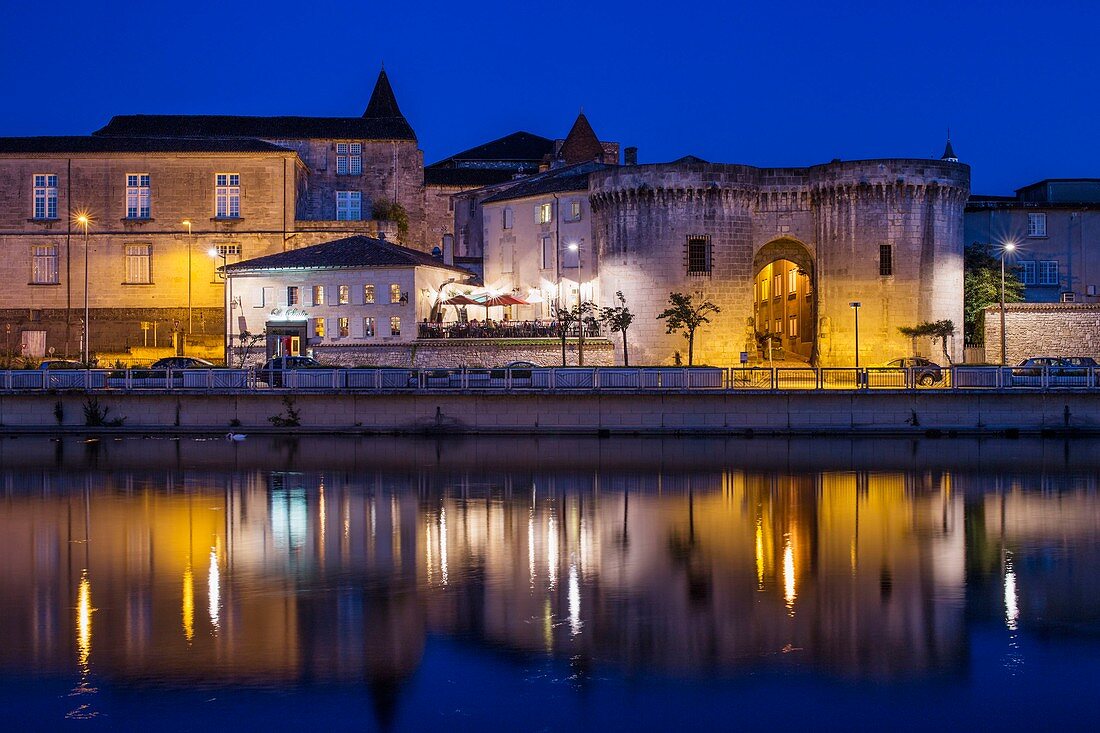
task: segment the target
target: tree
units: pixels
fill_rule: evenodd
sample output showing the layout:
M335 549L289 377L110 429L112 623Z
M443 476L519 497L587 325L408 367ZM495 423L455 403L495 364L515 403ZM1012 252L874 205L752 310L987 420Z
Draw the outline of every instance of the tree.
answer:
M634 316L625 303L625 298L622 291L616 291L616 297L620 305L602 308L598 319L605 324L612 333L622 333L624 357L624 366L629 366L627 342L627 331L632 323Z
M238 340L240 345L238 349L238 368L244 368L247 364L254 351L260 344L266 340L266 331L262 331L254 334L248 331L244 331L239 335ZM226 363L228 367L232 368L231 358L227 356Z
M594 314L598 311L595 304L590 301L584 301L566 308L555 307L555 317L559 325L562 353L562 367L566 366L566 346L568 331L575 326L582 327L586 325L590 325L595 322Z
M767 353L768 362L772 363L772 348L773 344L780 347L782 346L782 334L769 331L755 331L755 337L758 348Z
M964 261L964 323L965 335L968 343L983 344L985 339L985 326L984 311L988 306L999 304L1001 288L1001 265L1000 258L994 254L989 244L976 242L966 247ZM1004 284L1006 304L1023 301L1024 287L1017 276L1016 267L1006 267Z
M899 332L908 337L922 337L927 336L931 337L934 343L938 338L941 342L943 354L949 365L953 363L948 350L948 339L955 335L956 329L952 320L941 320L933 322L924 322L911 327L899 327Z
M708 314L712 313L716 314L720 312L720 308L707 299L696 305L693 301L693 296L682 293L672 292L669 296L670 307L658 315L657 319L665 320L667 334L681 331L688 342L688 365L693 366L694 341L696 330L710 321Z

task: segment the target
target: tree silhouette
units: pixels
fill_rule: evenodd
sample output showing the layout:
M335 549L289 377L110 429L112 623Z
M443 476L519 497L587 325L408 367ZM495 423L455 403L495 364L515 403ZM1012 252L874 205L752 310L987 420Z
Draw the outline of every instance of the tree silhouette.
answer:
M622 334L624 357L624 366L629 366L627 339L627 331L633 321L634 316L627 306L622 291L616 291L616 297L620 305L602 308L598 319L608 326L609 331Z
M682 293L674 292L669 295L670 306L658 315L657 319L665 320L667 333L681 332L688 341L688 366L693 365L694 340L697 329L710 321L708 314L712 313L716 314L720 312L720 308L707 299L696 305L693 301L693 296Z

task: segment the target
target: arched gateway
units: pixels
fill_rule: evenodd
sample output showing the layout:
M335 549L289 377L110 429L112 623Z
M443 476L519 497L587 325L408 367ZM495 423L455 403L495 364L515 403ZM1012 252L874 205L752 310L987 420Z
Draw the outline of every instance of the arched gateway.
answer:
M816 332L817 312L814 262L808 248L794 239L784 238L767 243L755 254L753 262L753 292L751 321L760 358L787 361L816 362Z

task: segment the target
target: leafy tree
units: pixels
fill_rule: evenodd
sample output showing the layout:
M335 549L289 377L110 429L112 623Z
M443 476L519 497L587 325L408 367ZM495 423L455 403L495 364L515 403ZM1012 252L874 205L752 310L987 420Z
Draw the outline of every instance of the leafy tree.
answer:
M237 349L238 363L238 368L244 368L247 364L254 351L258 348L260 344L266 341L266 331L262 331L258 333L252 333L248 331L242 331L238 338L239 345ZM227 354L226 365L231 368L233 366L231 354Z
M934 343L937 339L941 341L943 354L949 365L953 363L948 350L948 339L955 335L956 329L952 320L940 320L933 322L924 322L911 327L899 327L899 332L908 337L921 337L928 336L932 338Z
M627 342L627 331L634 319L634 315L626 305L622 291L616 291L616 298L620 305L602 308L598 319L605 324L612 333L622 333L624 356L624 366L629 366Z
M687 294L674 292L669 295L670 307L658 314L657 319L665 320L666 330L669 334L680 331L688 341L688 366L693 365L694 342L696 330L710 321L708 314L712 313L716 314L720 312L720 308L707 299L696 305L693 301L693 296Z
M976 243L966 246L964 262L964 325L967 341L976 344L984 343L985 337L984 309L989 306L999 304L1001 288L1001 262L988 243ZM1021 302L1024 298L1024 287L1017 275L1017 268L1006 266L1004 283L1006 303Z
M398 202L377 201L372 203L372 215L375 220L386 221L392 221L396 223L398 228L398 239L402 242L406 241L409 229L409 216L407 210Z
M562 354L562 367L566 366L566 346L568 331L575 326L581 327L595 323L596 305L590 301L584 301L566 308L555 307L555 317L558 322L560 331Z

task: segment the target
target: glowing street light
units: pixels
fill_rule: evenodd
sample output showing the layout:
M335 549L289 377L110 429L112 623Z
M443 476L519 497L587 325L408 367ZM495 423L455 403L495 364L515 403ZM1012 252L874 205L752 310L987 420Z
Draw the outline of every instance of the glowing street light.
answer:
M224 269L227 264L228 253L220 251L217 247L211 247L208 251L209 256L213 258L222 260L223 273L227 284L228 303L226 310L228 324L225 348L225 358L227 368L232 366L230 350L233 342L233 315L232 311L234 302L232 288L232 279L229 274Z
M83 361L86 367L90 364L90 349L89 342L90 332L89 309L89 253L88 230L91 220L90 214L84 210L74 213L73 222L83 231L84 249L84 310L82 348Z
M1000 257L1001 263L1000 313L1001 358L1000 362L1002 366L1006 365L1006 328L1005 305L1005 260L1006 254L1014 252L1016 248L1016 244L1011 241L1004 243L1002 249Z
M857 301L852 301L848 305L854 310L855 320L855 367L859 369L859 328L858 317L859 309L861 306L861 302Z

